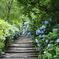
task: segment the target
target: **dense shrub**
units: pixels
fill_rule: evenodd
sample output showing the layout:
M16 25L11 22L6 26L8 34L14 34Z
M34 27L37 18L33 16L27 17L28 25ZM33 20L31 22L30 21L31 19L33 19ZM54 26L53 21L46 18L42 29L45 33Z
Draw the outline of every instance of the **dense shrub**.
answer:
M5 20L0 20L0 56L1 58L3 53L4 55L4 49L13 41L15 40L13 39L16 35L17 38L20 34L20 32L18 28L13 25L9 24L10 23L3 21Z
M53 20L53 18L49 18L47 15L44 15L48 17L44 17L42 20L41 17L37 18L32 18L32 21L28 21L30 22L25 26L24 25L25 30L24 34L25 32L26 37L30 37L33 41L35 44L36 42L36 46L35 47L38 52L39 50L39 54L38 59L40 58L41 59L54 59L52 58L56 59L57 58L58 59L59 58L58 54L59 55L58 51L59 53L59 30L58 26L59 28L58 20Z

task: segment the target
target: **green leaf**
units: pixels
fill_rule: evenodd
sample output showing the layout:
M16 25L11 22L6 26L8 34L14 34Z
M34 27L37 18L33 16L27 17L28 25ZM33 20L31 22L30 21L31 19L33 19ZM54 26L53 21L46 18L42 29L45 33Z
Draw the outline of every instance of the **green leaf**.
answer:
M52 54L51 54L47 52L46 54L48 58L49 59L53 58L52 57Z
M56 47L56 55L59 55L59 47Z

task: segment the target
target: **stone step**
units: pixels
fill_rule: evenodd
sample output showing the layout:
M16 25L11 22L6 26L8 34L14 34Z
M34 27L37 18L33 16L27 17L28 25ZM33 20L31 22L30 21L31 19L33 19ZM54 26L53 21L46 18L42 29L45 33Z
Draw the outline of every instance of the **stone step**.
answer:
M35 53L39 51L31 50L21 49L17 49L15 50L5 50L6 53L30 53L34 52Z
M29 42L12 42L15 44L35 44L31 41Z
M18 39L13 42L9 47L8 45L8 49L5 50L5 53L2 58L0 58L1 59L37 59L38 55L38 51L36 51L35 47L34 49L35 45L31 40L30 38L27 38L23 35L21 35Z
M20 58L31 57L38 57L38 55L33 53L34 54L30 53L20 53L22 54L18 53L5 53L4 58L17 58L15 57Z
M34 46L36 45L28 44L12 44L9 46Z
M32 46L28 45L30 46L8 46L8 48L14 48L12 47L21 48L29 48L33 47L34 48L33 44Z
M3 59L37 59L37 57L33 58L35 57L28 57L30 58L27 57L25 58L0 58Z
M8 55L13 54L11 55L15 54L24 55L38 55L38 53L33 53L35 52L31 53L20 53L22 54L18 53L6 53L3 55Z
M27 50L35 50L37 49L30 47L32 48L20 48L12 47L11 49L11 47L7 49L12 50L10 49L15 50L24 49Z

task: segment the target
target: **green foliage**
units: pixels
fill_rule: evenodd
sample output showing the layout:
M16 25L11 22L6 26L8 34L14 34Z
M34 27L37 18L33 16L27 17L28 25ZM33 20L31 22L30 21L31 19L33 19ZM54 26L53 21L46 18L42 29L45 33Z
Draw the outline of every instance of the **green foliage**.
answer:
M59 58L58 53L57 54L58 48L56 47L59 47L59 40L58 42L59 36L59 27L58 29L59 25L57 19L56 22L52 20L54 19L50 18L49 17L48 15L44 15L44 16L48 16L47 17L43 17L43 15L41 15L40 14L39 18L35 18L37 19L33 18L35 19L29 22L30 33L31 31L32 35L31 33L31 37L33 41L33 42L37 43L36 48L39 52L39 56L38 59L40 58L41 59L54 59L52 58L56 59L57 56L57 59ZM45 29L42 29L41 29L43 25L47 28L45 30L44 33L41 32L42 31ZM37 34L36 35L36 30L40 30L40 32L41 33ZM44 35L46 36L42 38L42 35ZM47 23L44 22L47 21ZM39 19L41 20L38 20ZM54 23L56 24L53 24ZM54 31L54 29L55 29L55 30ZM36 39L37 39L37 40L36 41Z
M3 41L5 39L5 37L9 44L11 42L13 37L16 36L16 38L19 34L19 29L18 29L19 27L22 31L23 28L22 27L24 26L25 30L25 31L24 33L28 36L26 37L30 36L32 39L35 44L36 42L36 47L35 45L36 49L40 52L39 53L38 59L56 59L56 58L58 59L59 57L59 52L58 54L59 50L59 27L58 29L59 25L59 1L55 0L7 0L9 1L5 0L1 0L0 3L0 18L5 20L0 20L0 46L1 44L0 49L0 53L2 52L4 47L5 47L5 45ZM25 22L28 21L28 25L25 26L24 25L24 21ZM27 20L31 19L30 20L30 21ZM9 22L4 22L7 21ZM16 28L17 26L18 28ZM10 25L11 24L13 25Z
M0 54L2 54L2 53L7 46L15 39L12 38L17 37L20 35L20 32L18 28L13 25L12 25L7 22L5 22L5 21L0 19Z
M9 22L10 23L14 25L15 24L18 28L22 22L22 15L23 15L20 10L22 9L20 8L19 8L17 4L17 0L1 0L0 3L0 19L4 19L4 20Z
M52 58L56 59L57 56L57 59L59 58L58 53L59 52L57 52L59 48L58 49L59 45L59 30L58 26L59 28L58 20L54 20L54 22L52 18L51 19L49 15L42 15L44 14L37 16L34 18L34 17L29 21L29 25L26 27L31 29L30 30L28 33L30 32L32 34L30 34L32 39L35 44L36 42L36 47L35 47L39 52L39 54L38 59L40 58L41 59L54 59ZM40 30L37 32L35 31ZM28 35L27 33L26 35Z
M41 14L44 12L47 14L51 15L52 17L52 15L55 16L57 15L55 14L59 14L58 9L59 11L59 6L58 8L59 4L58 5L59 1L55 0L54 1L52 0L27 0L29 1L25 0L26 1L22 0L18 0L18 3L22 5L20 6L23 6L22 10L24 14L26 14L30 15L31 12L35 14ZM40 11L37 13L36 9L37 9Z

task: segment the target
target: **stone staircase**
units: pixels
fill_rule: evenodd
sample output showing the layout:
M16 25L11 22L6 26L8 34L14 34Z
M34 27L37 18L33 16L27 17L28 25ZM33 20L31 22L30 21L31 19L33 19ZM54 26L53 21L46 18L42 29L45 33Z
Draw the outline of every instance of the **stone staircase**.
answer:
M36 59L38 56L38 51L35 51L37 50L33 47L36 46L32 43L30 38L27 38L23 35L21 35L14 43L7 47L9 48L6 50L5 51L5 55L2 56L4 57L0 59Z

